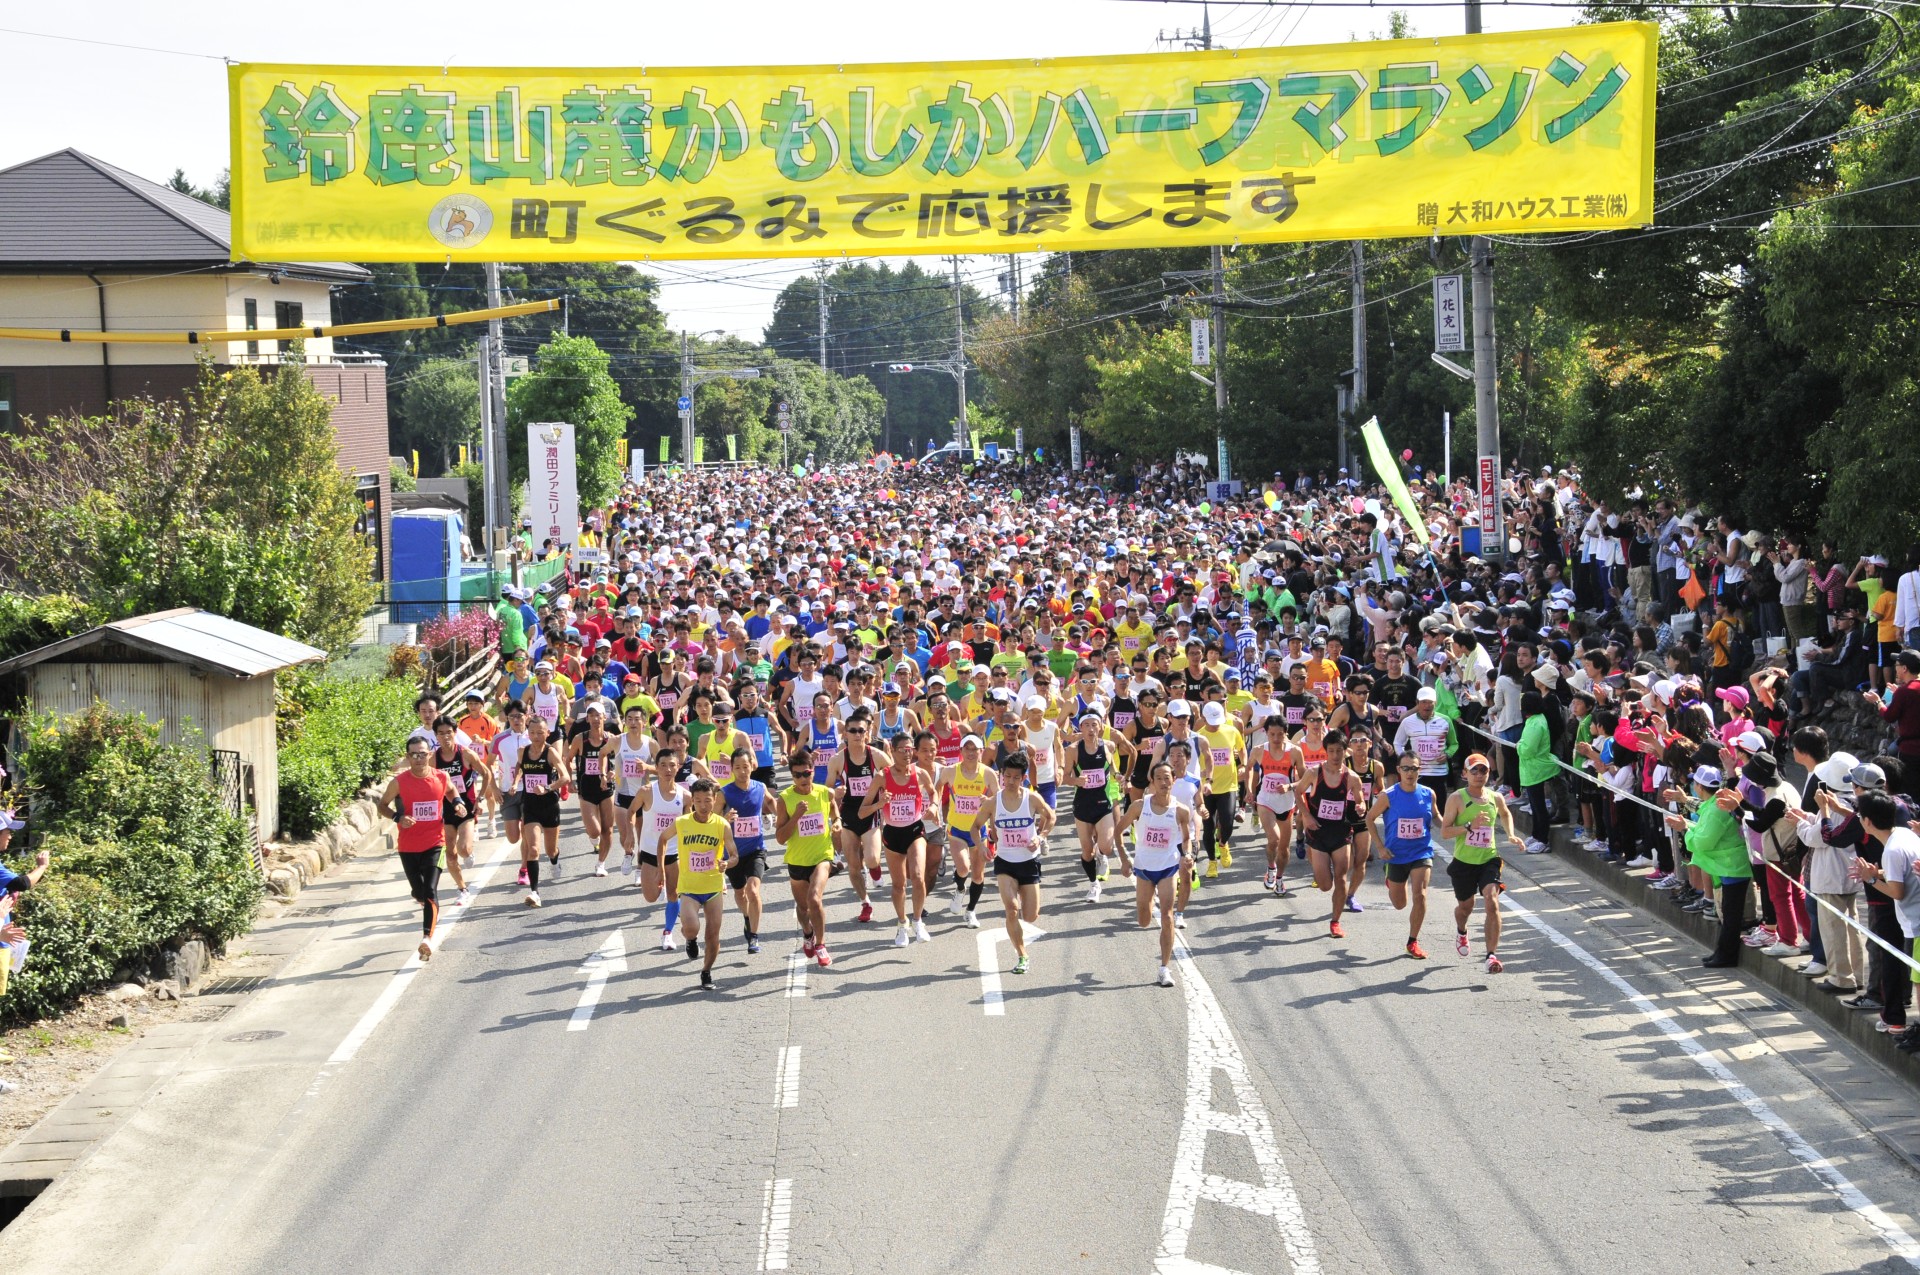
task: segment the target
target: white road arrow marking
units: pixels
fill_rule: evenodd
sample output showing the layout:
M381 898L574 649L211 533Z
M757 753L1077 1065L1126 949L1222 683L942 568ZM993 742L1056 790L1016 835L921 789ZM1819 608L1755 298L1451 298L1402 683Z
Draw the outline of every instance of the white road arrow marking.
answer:
M985 1016L1004 1016L1004 1002L996 944L1008 938L1003 926L980 931L977 938L983 1006ZM1030 942L1044 936L1048 932L1030 923L1022 923L1023 938Z
M584 965L587 975L587 981L567 1026L568 1031L585 1031L590 1024L608 978L613 972L626 973L625 949L621 930L615 929L600 948L588 958Z

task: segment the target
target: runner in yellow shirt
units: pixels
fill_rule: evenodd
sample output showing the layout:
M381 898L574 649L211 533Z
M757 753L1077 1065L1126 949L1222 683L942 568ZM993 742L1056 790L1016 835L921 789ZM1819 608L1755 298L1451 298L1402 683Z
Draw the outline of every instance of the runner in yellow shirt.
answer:
M1203 821L1203 846L1209 860L1206 876L1217 877L1219 867L1231 868L1232 860L1229 844L1236 816L1236 799L1240 786L1239 763L1247 748L1244 737L1228 718L1224 704L1210 700L1200 710L1203 724L1199 732L1207 819Z
M720 944L726 869L733 867L738 857L729 821L714 816L718 788L711 779L699 778L690 785L692 813L680 816L675 824L680 860L680 889L682 930L689 959L702 957L699 934L703 918L707 944L699 980L702 988L713 988L712 970Z

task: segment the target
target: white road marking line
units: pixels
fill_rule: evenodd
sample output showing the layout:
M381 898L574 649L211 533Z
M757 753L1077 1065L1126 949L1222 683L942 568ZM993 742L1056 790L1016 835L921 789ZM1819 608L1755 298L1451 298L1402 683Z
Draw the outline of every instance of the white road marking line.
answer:
M1197 966L1184 938L1177 939L1174 954L1188 1009L1188 1067L1186 1103L1155 1265L1156 1275L1228 1275L1228 1269L1191 1260L1186 1254L1199 1203L1204 1200L1273 1218L1293 1275L1315 1275L1321 1268L1314 1241L1280 1152L1269 1120L1222 1009ZM1227 1179L1204 1171L1207 1138L1210 1132L1246 1138L1263 1181L1259 1185ZM1237 1112L1219 1112L1212 1107L1214 1072L1225 1072L1235 1096Z
M1010 941L1003 926L980 931L977 937L978 956L982 994L983 1013L987 1016L1004 1016L1004 998L998 964L997 942ZM1032 924L1023 922L1023 938L1034 940L1044 937L1046 931Z
M1791 1155L1853 1212L1857 1214L1908 1267L1920 1272L1920 1244L1875 1204L1715 1056L1674 1020L1673 1013L1656 1005L1602 961L1507 894L1502 898L1502 906L1606 981L1719 1084L1761 1124L1778 1138Z
M759 1269L763 1271L786 1270L788 1265L789 1230L792 1210L791 1179L776 1179L765 1182Z
M805 998L806 992L807 971L811 961L803 952L795 951L788 957L788 976L785 994L787 998Z
M391 1012L422 967L423 963L417 952L410 956L328 1059L329 1066L350 1062L387 1014ZM475 876L469 876L469 888L476 897L486 888L497 869L512 849L517 855L518 847L503 842ZM473 909L474 903L465 908L455 908L439 927L430 947L436 952L452 928Z
M780 1047L776 1062L775 1097L776 1104L782 1108L794 1108L798 1106L801 1054L802 1046Z
M584 967L587 972L587 981L567 1026L569 1032L587 1030L609 977L614 972L624 973L627 969L622 931L616 928L597 951L588 957Z

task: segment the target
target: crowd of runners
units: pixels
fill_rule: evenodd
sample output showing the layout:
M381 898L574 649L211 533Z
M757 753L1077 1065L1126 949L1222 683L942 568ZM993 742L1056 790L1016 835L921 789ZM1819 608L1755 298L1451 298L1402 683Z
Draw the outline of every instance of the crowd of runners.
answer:
M1585 502L1572 475L1516 475L1507 494L1516 540L1500 566L1475 555L1474 501L1465 487L1415 486L1431 544L1421 545L1398 510L1341 476L1270 481L1215 502L1177 465L1116 474L999 467L958 476L881 463L794 475L762 470L657 475L586 518L579 535L604 557L541 596L513 589L500 605L509 647L498 685L450 705L425 695L406 765L383 794L431 944L442 863L462 904L481 821L519 846L525 906L562 871L611 878L710 985L730 899L750 954L762 950L763 879L784 867L804 955L825 968L845 927L891 922L896 947L930 941L929 913L968 928L1004 923L1022 975L1045 884L1100 907L1117 871L1141 927L1157 929L1157 982L1172 985L1174 946L1194 893L1234 868L1233 844L1258 845L1262 886L1339 939L1379 880L1418 960L1436 859L1452 885L1455 953L1499 972L1502 848L1539 854L1554 820L1579 819L1581 842L1636 869L1668 840L1684 860L1693 829L1747 763L1780 745L1792 706L1783 675L1754 674L1775 721L1749 721L1741 680L1692 657L1712 626L1682 641L1665 596L1593 547L1621 539L1621 516ZM1708 901L1729 879L1675 866L1662 854L1657 875ZM1704 755L1660 758L1690 707L1705 721ZM576 808L589 854L562 859L558 833L564 807ZM1678 824L1633 817L1642 778ZM1661 502L1638 541L1685 520ZM1518 834L1508 799L1528 809L1530 834ZM980 915L990 878L1000 917Z

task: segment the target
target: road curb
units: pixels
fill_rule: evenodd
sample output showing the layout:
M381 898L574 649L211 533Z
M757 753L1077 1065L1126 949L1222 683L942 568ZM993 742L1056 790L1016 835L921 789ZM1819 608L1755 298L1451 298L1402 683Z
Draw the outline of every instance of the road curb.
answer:
M1785 960L1766 956L1742 945L1736 966L1722 972L1746 974L1785 996L1795 1006L1807 1010L1844 1037L1898 1081L1920 1095L1920 1055L1904 1054L1894 1046L1893 1038L1874 1029L1876 1014L1852 1010L1841 1004L1842 997L1817 990L1810 979ZM1621 901L1696 940L1709 951L1717 941L1720 923L1679 911L1665 892L1653 890L1643 872L1624 870L1575 845L1570 825L1552 828L1551 853ZM1514 809L1516 827L1529 827L1525 812Z

